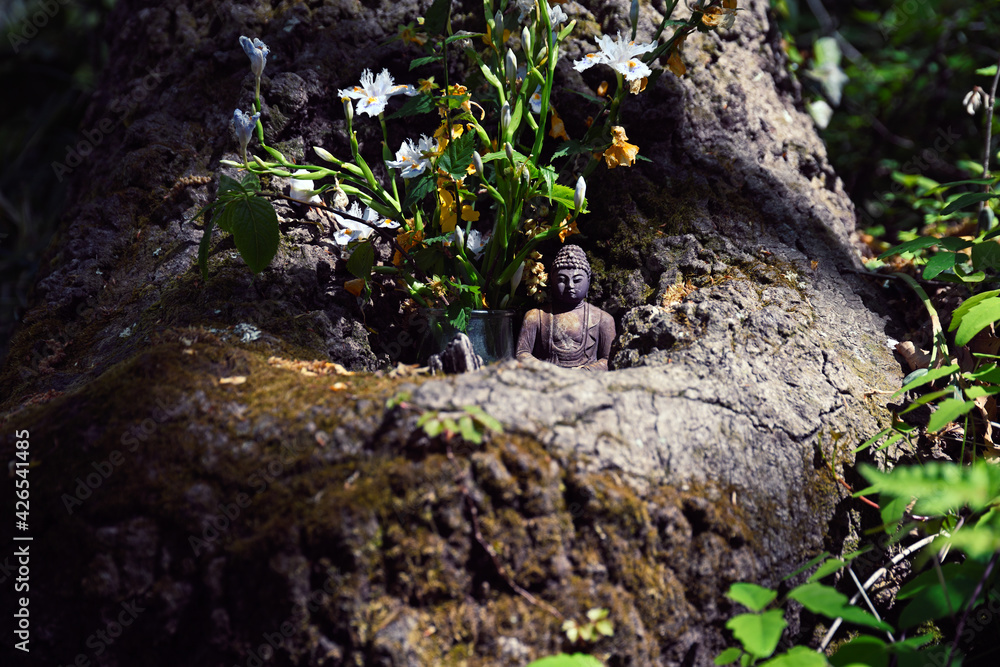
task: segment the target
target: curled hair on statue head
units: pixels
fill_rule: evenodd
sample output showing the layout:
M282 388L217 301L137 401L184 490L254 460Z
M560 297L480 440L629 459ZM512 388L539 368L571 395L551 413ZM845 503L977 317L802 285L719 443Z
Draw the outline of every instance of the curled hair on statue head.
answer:
M561 269L575 269L584 271L589 278L592 274L591 267L583 250L577 245L570 244L562 247L556 255L553 261L552 268L553 273Z

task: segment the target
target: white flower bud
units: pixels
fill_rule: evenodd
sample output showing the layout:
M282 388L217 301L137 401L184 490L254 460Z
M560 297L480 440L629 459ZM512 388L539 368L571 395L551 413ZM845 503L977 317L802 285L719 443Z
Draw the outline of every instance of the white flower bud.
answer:
M514 155L513 148L510 142L506 142L504 148L508 159L513 165L514 161Z
M508 85L512 90L516 84L517 68L517 64L516 57L511 49L508 49L505 59L505 72Z
M472 157L473 163L477 176L482 179L484 178L484 167L481 155L475 150Z
M337 163L339 162L331 153L324 149L320 147L313 147L316 154L322 159L328 162Z
M521 38L523 51L527 54L530 54L531 50L531 33L527 25L522 30Z
M512 121L510 105L509 101L505 102L501 110L501 132L505 134Z
M344 97L343 101L345 116L349 124L353 118L353 108L351 98Z
M582 208L586 197L586 182L583 176L579 176L575 189L574 198L574 202L575 210L579 212Z

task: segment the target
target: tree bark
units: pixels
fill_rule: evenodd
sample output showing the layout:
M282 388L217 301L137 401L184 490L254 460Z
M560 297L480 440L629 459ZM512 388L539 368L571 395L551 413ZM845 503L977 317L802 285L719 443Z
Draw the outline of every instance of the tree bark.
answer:
M583 374L540 363L510 362L446 380L369 373L414 345L415 336L377 303L362 310L342 285L350 277L334 243L301 209L279 206L284 240L273 266L255 278L225 245L213 255L209 280L203 284L194 264L202 229L188 220L215 191L220 159L236 153L229 126L233 107L250 108L252 80L239 35L260 36L272 48L262 84L268 141L301 160L313 145L346 154L342 108L335 92L355 82L363 69L388 67L401 79L413 54L388 37L426 10L426 2L346 1L286 5L124 0L113 11L110 66L80 132L113 125L74 171L74 196L3 372L5 433L31 433L31 658L70 665L80 655L98 665L249 665L268 657L287 665L517 665L552 652L586 650L613 664L704 665L733 640L724 623L738 610L723 594L734 580L772 585L820 550L840 551L848 525L864 511L840 483L853 461L852 447L878 430L887 413L867 392L898 387L899 375L869 288L857 277L853 209L802 106L765 1L746 2L733 30L690 36L682 52L688 75L665 74L623 109L628 136L651 161L599 173L589 188L593 211L580 225L595 272L590 299L619 320L611 373ZM628 3L590 0L564 6L580 23L577 41L558 70L572 88L596 88L601 72L575 73L570 63L594 46L585 36L627 30ZM425 413L460 414L467 405L480 406L504 426L480 445L425 434L415 423ZM590 645L570 644L559 626L597 606L609 609L615 635ZM588 113L564 92L554 100L572 132ZM358 376L318 363L305 375L269 357L339 362ZM651 35L663 3L642 4L639 39ZM378 147L379 135L369 127L361 142ZM792 622L790 636L808 637L808 629Z

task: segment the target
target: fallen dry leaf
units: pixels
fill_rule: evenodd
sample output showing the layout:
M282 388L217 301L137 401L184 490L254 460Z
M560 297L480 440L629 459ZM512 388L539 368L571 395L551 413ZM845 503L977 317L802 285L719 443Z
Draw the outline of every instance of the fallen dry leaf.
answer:
M224 384L238 385L246 382L247 378L246 376L233 376L229 377L220 378L219 383Z
M928 367L930 360L930 353L918 348L911 341L904 341L897 344L895 349L905 360L911 371Z
M308 361L283 359L272 355L268 360L269 365L284 369L298 372L309 377L331 375L336 375L351 376L356 374L337 363L317 360Z

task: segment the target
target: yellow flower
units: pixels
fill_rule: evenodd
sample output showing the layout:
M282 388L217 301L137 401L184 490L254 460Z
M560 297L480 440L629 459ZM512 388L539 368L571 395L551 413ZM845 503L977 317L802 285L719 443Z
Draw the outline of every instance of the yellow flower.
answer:
M398 25L398 31L397 38L402 41L412 43L422 47L427 41L427 37L426 33L418 32L412 21L408 25Z
M737 0L723 0L723 7L714 6L703 9L703 13L702 22L709 27L720 27L728 29L734 25L737 5Z
M426 79L418 79L418 91L422 93L428 94L432 91L440 87L434 82L434 78L433 76Z
M485 35L483 35L482 40L484 44L488 46L493 47L493 39L489 25L487 25L487 29ZM510 39L511 35L511 30L504 29L502 37L502 43L506 43Z
M580 233L578 229L576 220L574 220L567 225L565 225L560 229L559 236L561 242L565 242L566 238L574 234ZM566 220L569 220L568 216Z
M440 156L444 151L450 141L456 140L464 134L464 125L457 123L451 124L451 128L450 139L448 136L448 123L442 123L434 133L433 138L438 141L437 149L434 153L435 156Z
M344 286L347 291L356 297L360 296L365 286L365 279L355 279L345 282Z
M559 116L553 107L551 110L552 117L549 135L554 138L561 138L566 141L570 140L566 132L563 120Z
M606 161L608 168L612 169L620 165L626 166L630 166L635 162L635 158L638 152L638 146L627 143L628 138L623 127L619 126L613 126L612 131L613 139L612 144L604 153L604 157Z
M397 234L396 242L403 251L408 251L424 239L424 235L422 230L411 230ZM398 249L394 254L393 263L396 266L401 266L404 260L402 255Z
M686 34L677 40L672 47L668 59L668 67L676 76L683 76L686 72L686 66L680 57L680 52L686 36Z

